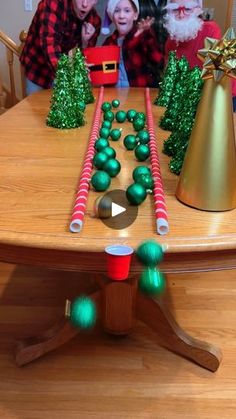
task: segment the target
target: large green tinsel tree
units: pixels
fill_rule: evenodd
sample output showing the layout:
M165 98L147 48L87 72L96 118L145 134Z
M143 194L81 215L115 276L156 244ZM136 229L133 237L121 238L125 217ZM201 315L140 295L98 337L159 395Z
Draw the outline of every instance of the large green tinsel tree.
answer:
M72 75L72 79L74 94L76 102L78 103L82 101L86 104L93 103L95 99L92 92L92 87L89 78L88 74L88 70L85 64L85 59L80 49L77 49L74 56L73 61Z
M169 54L167 63L164 72L162 80L159 85L159 93L157 97L154 102L155 105L167 107L170 101L175 84L178 77L178 62L175 51L171 51Z
M189 71L185 79L184 92L184 96L181 101L181 106L173 117L175 122L174 129L168 139L164 141L164 145L163 152L172 158L169 165L171 172L172 172L178 175L181 171L189 140L193 126L198 105L200 100L204 82L201 76L201 71L198 67L194 67L191 71Z
M66 54L62 54L58 62L55 80L54 79L54 84L50 110L46 121L47 125L53 127L62 129L75 128L84 125L84 115L82 110L78 108L78 106L74 98L72 82L71 81L71 62L70 58Z

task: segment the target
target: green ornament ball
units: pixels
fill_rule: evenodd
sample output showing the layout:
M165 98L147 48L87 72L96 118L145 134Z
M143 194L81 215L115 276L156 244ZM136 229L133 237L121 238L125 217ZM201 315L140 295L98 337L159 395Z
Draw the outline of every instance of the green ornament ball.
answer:
M151 176L151 172L150 168L149 168L146 166L140 166L136 167L133 171L132 176L135 182L138 182L139 177L145 175Z
M71 322L73 326L78 327L82 329L87 329L91 328L95 325L96 321L96 306L92 299L88 297L84 296L82 296L77 298L73 301L71 305L70 316L70 322Z
M94 189L99 192L102 192L108 189L110 185L111 181L111 178L107 172L100 170L93 174L93 175L91 179L91 183Z
M113 177L117 176L121 169L121 165L119 161L116 159L110 159L104 164L103 169L105 171L112 177Z
M112 122L108 120L104 120L102 124L101 128L106 128L110 129L112 125Z
M125 122L126 118L126 112L121 110L117 112L115 118L116 116L116 121L120 123L121 123Z
M111 130L110 135L111 139L114 141L118 141L120 139L121 135L121 129L120 129L114 128L116 129Z
M149 147L148 146L144 144L139 144L135 149L135 155L138 161L144 161L149 157L150 153Z
M138 143L137 139L135 135L130 134L125 137L123 142L125 147L126 147L127 150L134 150Z
M108 159L108 158L107 154L102 151L98 151L100 152L96 153L93 159L93 163L94 167L96 167L98 169L102 169L104 164L105 164Z
M166 283L165 279L164 274L155 268L153 268L147 267L142 273L138 284L140 289L144 294L153 295L160 295L165 291Z
M86 108L86 104L84 102L80 101L79 103L78 101L78 108L83 112L84 112Z
M136 136L138 140L139 143L142 144L146 144L150 141L150 137L148 131L146 130L142 130L138 132Z
M135 131L139 131L144 129L143 128L145 127L145 120L141 118L137 118L137 119L135 118L133 122L133 127Z
M108 146L109 147L105 147L102 151L107 155L109 159L115 158L116 156L116 152L112 147Z
M148 175L141 175L140 177L139 175L139 179L138 177L137 183L140 183L146 190L150 190L152 191L154 186L154 182L152 176Z
M110 111L106 111L104 114L103 119L105 120L109 120L107 121L113 122L114 118L115 117L113 112L109 110Z
M132 109L129 109L127 112L127 118L129 122L132 122L134 119L137 113L136 110Z
M131 205L139 205L146 199L147 193L145 189L142 185L137 183L134 183L128 187L126 191L126 196Z
M112 99L112 107L114 108L118 108L120 104L120 101L118 99L114 99L113 101Z
M163 257L163 250L161 245L155 241L153 240L147 240L139 245L136 251L136 254L138 258L144 265L153 267L155 266L162 261Z
M111 109L111 103L109 102L103 102L102 106L101 107L101 108L103 111L104 112L110 111Z
M94 146L97 152L98 150L98 152L101 151L108 146L109 146L109 141L107 139L103 138L100 138L95 142Z
M134 119L144 119L142 120L146 121L146 116L144 112L137 112Z
M110 129L105 127L102 127L99 132L100 137L108 139L107 138L109 137L110 133Z

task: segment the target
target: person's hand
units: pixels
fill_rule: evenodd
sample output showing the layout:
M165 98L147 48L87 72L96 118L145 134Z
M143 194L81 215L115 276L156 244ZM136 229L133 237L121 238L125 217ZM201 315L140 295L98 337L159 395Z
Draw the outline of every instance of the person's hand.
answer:
M94 34L96 29L95 28L93 25L88 22L84 22L82 26L82 32L81 30L82 39L82 43L84 47L87 46L88 41L89 41Z
M136 37L138 36L146 30L150 29L150 28L154 22L154 17L148 17L150 16L146 17L148 18L142 19L137 23L137 28L138 28L134 36Z

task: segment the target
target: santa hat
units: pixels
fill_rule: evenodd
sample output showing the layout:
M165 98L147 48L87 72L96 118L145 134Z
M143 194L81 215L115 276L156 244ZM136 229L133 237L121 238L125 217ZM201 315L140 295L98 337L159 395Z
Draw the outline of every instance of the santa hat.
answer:
M109 34L110 30L109 27L113 20L113 17L115 9L120 0L108 0L103 21L101 32L105 35ZM130 0L136 7L138 14L139 12L139 1L137 0Z

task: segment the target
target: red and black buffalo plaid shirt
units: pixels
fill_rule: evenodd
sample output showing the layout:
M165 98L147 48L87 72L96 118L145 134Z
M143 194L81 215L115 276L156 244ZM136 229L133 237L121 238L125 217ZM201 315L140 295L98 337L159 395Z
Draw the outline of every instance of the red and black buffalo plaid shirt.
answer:
M157 87L160 80L160 75L163 68L164 59L163 54L160 50L154 34L152 30L146 30L140 35L136 37L134 35L137 29L135 26L129 33L128 33L124 39L122 47L123 60L130 86L137 87ZM103 45L117 45L119 36L118 31L115 31L111 36L106 39Z
M54 79L57 63L61 53L67 53L73 48L77 46L81 47L81 30L83 22L76 17L71 0L41 0L39 4L28 32L27 39L20 58L21 63L25 69L25 74L27 78L36 84L44 88L50 88ZM88 46L94 46L100 33L101 24L101 20L95 9L92 9L86 17L85 21L90 23L97 29L88 44Z

